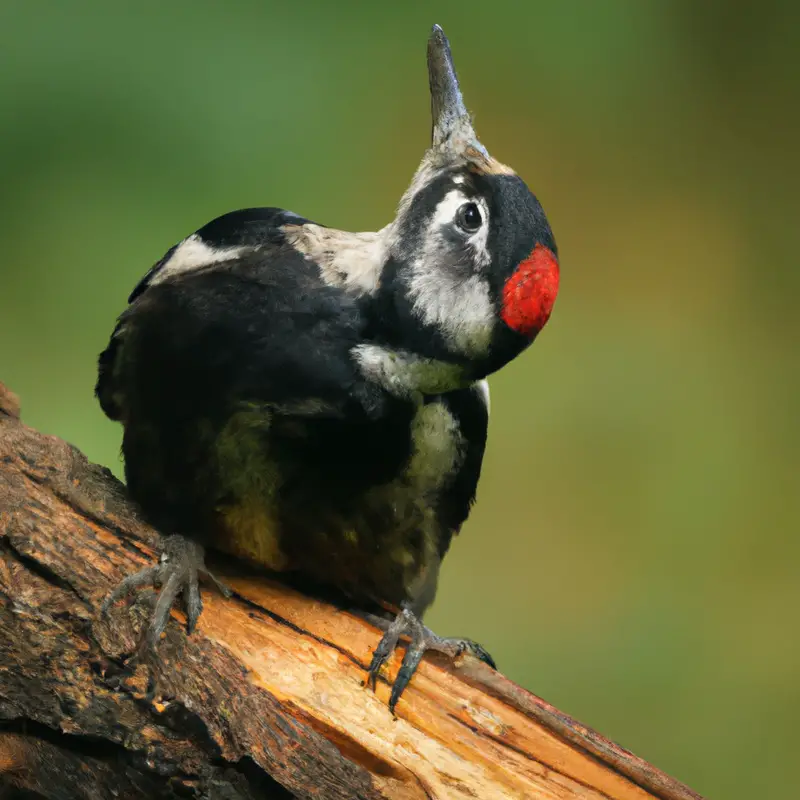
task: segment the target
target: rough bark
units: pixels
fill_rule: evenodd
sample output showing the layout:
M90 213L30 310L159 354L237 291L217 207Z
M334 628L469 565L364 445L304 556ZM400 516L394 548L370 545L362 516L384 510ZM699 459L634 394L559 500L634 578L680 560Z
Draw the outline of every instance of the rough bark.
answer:
M357 616L252 573L226 559L211 563L236 593L229 601L211 589L203 591L205 609L196 632L187 637L182 615L175 611L154 665L131 663L153 592L141 592L135 603L101 619L97 610L108 591L124 574L153 561L157 534L139 519L120 482L64 441L34 431L20 423L17 399L0 384L0 787L26 797L65 798L323 798L327 800L441 798L589 798L687 800L700 797L681 784L572 719L467 655L458 666L427 656L392 717L387 708L389 685L381 681L375 694L363 687L366 666L380 633ZM146 688L151 669L157 680L156 698L148 700ZM390 676L399 667L399 654L391 662Z

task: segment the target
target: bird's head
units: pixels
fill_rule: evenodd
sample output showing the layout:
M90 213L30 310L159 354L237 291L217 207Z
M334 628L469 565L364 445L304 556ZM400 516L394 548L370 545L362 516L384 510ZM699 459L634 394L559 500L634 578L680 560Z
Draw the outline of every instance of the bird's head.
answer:
M379 283L383 318L391 320L397 344L421 356L464 365L471 379L482 377L510 361L532 342L549 319L560 284L556 244L541 205L515 171L491 157L476 135L462 97L447 38L440 27L435 25L427 44L432 116L432 143L400 203L395 221L388 227L387 260Z

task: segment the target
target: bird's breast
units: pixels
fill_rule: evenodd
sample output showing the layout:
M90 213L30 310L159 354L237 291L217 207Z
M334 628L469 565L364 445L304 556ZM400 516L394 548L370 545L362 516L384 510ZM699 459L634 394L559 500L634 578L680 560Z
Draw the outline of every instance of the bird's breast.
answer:
M273 570L294 570L335 586L353 596L398 603L425 590L438 571L442 532L437 511L438 496L458 468L465 445L458 424L445 403L435 400L418 405L397 427L378 424L354 427L343 421L319 427L308 425L293 447L274 433L274 423L266 409L249 408L232 417L218 441L218 457L231 500L220 508L221 529L215 544L224 551Z
M213 468L222 488L222 501L217 509L218 519L213 543L218 549L272 570L280 571L287 566L287 560L280 543L280 528L278 524L277 505L282 479L280 464L271 456L269 444L274 415L270 408L263 404L254 403L241 406L228 420L215 439Z

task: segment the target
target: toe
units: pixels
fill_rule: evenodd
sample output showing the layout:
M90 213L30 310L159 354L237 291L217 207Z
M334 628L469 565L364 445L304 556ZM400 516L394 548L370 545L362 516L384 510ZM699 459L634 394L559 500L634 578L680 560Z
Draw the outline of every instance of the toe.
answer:
M189 634L193 633L203 608L197 575L193 574L189 579L185 587L185 599L187 618L187 628Z
M182 587L181 575L177 572L172 572L168 576L158 597L148 633L148 639L151 646L154 650L160 638L166 627L172 607Z
M218 590L224 597L229 598L233 595L233 591L213 573L207 569L203 567L203 574L209 578L214 583Z
M383 655L382 647L390 632L396 632L392 646L393 650L399 635L409 636L410 642L405 653L402 664L393 684L389 704L390 711L394 714L397 703L412 679L426 651L435 650L443 653L454 659L467 652L496 669L494 660L482 646L470 640L457 638L441 638L421 623L415 615L406 610L395 620L376 651L373 665L379 654ZM390 651L385 654L384 661L390 656ZM401 627L398 621L402 618L403 622Z
M128 596L137 588L146 584L153 584L159 571L160 566L150 566L124 578L108 595L103 602L101 606L101 614L107 614L111 606L118 600Z
M383 666L394 651L401 635L408 635L414 628L413 623L417 621L409 611L402 610L387 628L374 653L368 671L368 682L372 689L375 690L378 676Z
M497 669L496 662L486 649L479 644L470 640L464 640L465 650L469 651L477 658L495 670Z
M495 661L485 648L472 640L460 638L441 638L428 631L428 648L446 654L455 660L464 653L469 653L494 669L496 669Z
M378 676L383 666L394 650L397 643L397 637L392 635L388 631L382 638L378 646L374 652L368 671L368 683L374 692Z
M393 684L389 702L389 711L394 714L397 703L410 682L418 667L427 648L427 643L423 640L418 640L411 643L405 653L402 664Z

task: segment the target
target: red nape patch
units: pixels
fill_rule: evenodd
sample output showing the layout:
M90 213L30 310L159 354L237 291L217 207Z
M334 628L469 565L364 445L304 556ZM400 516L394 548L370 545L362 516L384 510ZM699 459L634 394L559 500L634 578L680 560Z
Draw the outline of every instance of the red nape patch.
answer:
M558 262L553 252L542 244L537 244L531 253L518 267L506 283L503 290L501 318L510 328L523 335L533 337L544 327L550 315L558 293L560 272Z

